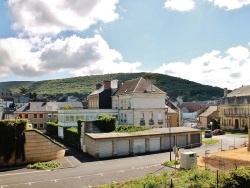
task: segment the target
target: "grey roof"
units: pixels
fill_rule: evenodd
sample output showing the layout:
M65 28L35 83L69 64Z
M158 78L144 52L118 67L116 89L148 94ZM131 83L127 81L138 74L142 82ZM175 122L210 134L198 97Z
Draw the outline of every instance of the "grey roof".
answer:
M18 112L23 112L27 111L32 112L37 112L54 111L59 111L57 110L61 109L67 105L71 105L74 109L83 109L83 104L80 102L31 102L27 104L16 110Z
M246 96L250 96L250 85L245 85L247 86L243 86L234 90L228 94L227 95L226 97L233 97Z
M121 137L141 136L146 136L150 135L150 136L154 135L169 134L169 128L155 128L149 130L136 132L128 133L118 133L114 132L108 133L86 133L86 135L87 135L94 139L110 138ZM195 129L188 127L172 127L171 130L171 134L184 133L189 133L187 132L194 133L200 133L201 131L197 129Z
M210 115L214 112L218 111L218 106L210 106L205 112L199 115L200 116L204 117L208 117Z
M116 95L126 94L133 93L145 93L146 91L146 80L144 78L140 77L140 78L129 80L123 83L121 87L119 88L115 94ZM152 92L155 93L165 93L165 92L156 87L157 86L152 85Z

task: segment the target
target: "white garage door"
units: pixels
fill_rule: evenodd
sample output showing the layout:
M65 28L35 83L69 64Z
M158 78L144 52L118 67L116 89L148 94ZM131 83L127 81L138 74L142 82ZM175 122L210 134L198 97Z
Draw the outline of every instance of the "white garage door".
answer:
M165 144L163 145L165 145L164 149L167 150L171 149L170 148L170 136L166 136L168 137L165 137ZM173 136L171 136L171 147L172 149L174 145L175 147L175 137Z
M150 152L160 151L160 138L150 138L149 141L149 146Z
M100 141L99 144L99 157L102 158L107 157L111 157L113 153L112 152L112 142L110 141Z
M145 153L145 139L135 139L133 142L133 150L134 154Z
M182 136L177 136L177 146L180 147L186 147L188 145L187 142L187 135L180 135Z
M118 140L117 143L117 155L120 156L124 155L128 155L130 154L129 149L130 149L129 140Z

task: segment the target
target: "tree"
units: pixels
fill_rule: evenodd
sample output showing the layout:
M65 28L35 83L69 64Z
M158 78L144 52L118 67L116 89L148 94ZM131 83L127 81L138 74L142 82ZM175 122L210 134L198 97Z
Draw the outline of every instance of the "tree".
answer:
M20 89L20 93L25 94L27 91L27 89L23 87L20 87L22 88L18 88Z

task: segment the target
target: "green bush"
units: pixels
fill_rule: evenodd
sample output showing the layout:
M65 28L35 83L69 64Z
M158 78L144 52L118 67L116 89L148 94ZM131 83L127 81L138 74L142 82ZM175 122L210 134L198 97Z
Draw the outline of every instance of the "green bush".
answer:
M97 120L93 121L94 125L98 127L99 128L101 132L111 132L115 130L115 128L116 118L105 114L102 115L101 114Z
M64 139L66 142L78 147L79 144L77 143L79 142L78 139L79 141L78 136L78 131L77 127L67 127L63 129L64 131Z
M246 167L241 166L240 168L234 169L227 174L226 173L223 177L222 183L223 181L223 188L225 187L226 188L228 187L233 188L246 188L250 187L250 166L244 166Z
M47 125L47 130L46 131L52 135L57 137L58 135L58 124L52 122L48 122L46 123Z
M54 169L59 167L60 165L60 163L58 162L37 162L39 163L30 164L26 167L30 169L46 170Z
M134 132L143 131L151 129L150 127L142 126L126 125L119 125L115 126L115 128L114 132Z

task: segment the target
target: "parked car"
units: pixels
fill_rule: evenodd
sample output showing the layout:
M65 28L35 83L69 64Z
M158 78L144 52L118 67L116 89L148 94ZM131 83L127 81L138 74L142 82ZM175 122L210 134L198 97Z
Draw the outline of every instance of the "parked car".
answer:
M211 138L213 135L213 131L211 130L205 130L205 138Z
M226 132L220 129L216 129L213 131L213 135L224 135L225 133Z

